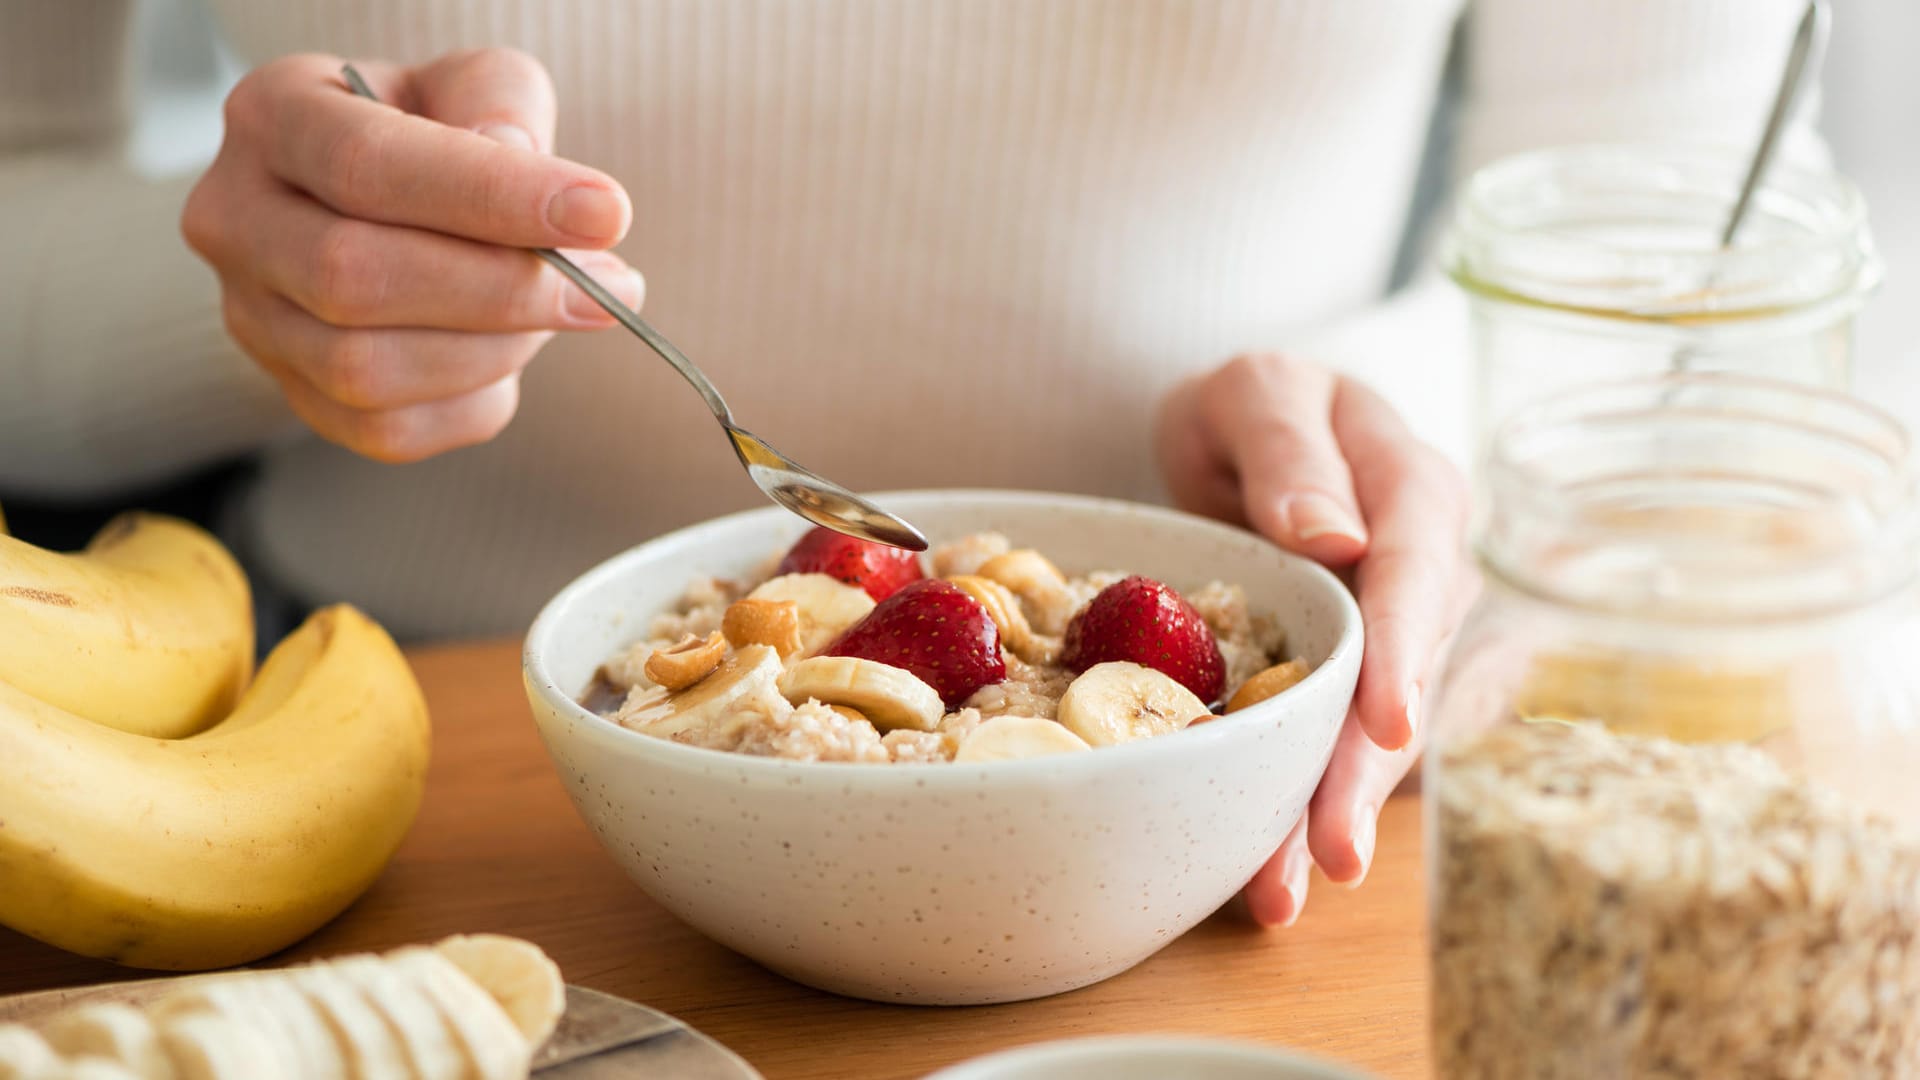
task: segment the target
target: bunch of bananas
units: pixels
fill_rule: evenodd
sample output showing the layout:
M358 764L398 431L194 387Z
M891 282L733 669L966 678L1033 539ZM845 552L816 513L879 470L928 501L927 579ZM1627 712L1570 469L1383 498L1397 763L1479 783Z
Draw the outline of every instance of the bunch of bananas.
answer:
M193 971L248 962L298 941L340 912L371 884L410 827L421 797L430 741L425 704L407 663L385 631L350 606L321 609L274 650L254 676L250 591L240 567L215 539L187 522L135 513L109 523L82 553L53 553L0 533L0 923L60 948L137 967Z

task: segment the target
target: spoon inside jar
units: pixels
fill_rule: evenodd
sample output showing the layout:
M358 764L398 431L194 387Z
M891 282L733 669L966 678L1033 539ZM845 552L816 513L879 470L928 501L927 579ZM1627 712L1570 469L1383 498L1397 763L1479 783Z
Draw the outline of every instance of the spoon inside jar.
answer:
M599 283L558 251L536 248L533 253L557 269L678 372L699 393L728 436L735 453L755 484L773 501L810 522L861 539L918 552L927 550L928 542L920 530L855 493L803 467L736 422L723 397L696 364ZM350 63L342 67L342 77L353 92L370 100L380 100Z
M1731 249L1768 169L1793 108L1804 86L1813 80L1809 72L1816 72L1824 52L1830 18L1828 0L1810 0L1797 27L1773 102L1759 141L1749 162L1735 201L1718 237L1718 248L1722 253ZM1694 354L1690 347L1683 345L1674 351L1671 370L1683 374L1690 369ZM1703 291L1710 290L1714 285L1710 275Z

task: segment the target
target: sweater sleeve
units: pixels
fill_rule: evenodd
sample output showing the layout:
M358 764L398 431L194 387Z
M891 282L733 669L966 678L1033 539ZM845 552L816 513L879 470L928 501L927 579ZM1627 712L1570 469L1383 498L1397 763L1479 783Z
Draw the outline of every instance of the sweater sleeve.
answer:
M161 92L139 83L132 51L134 0L11 0L0 6L0 490L44 497L84 497L161 479L248 449L289 428L291 419L269 379L245 359L224 335L215 278L180 239L176 222L193 177L149 175L130 160L131 139L142 110L219 110L219 85Z
M1377 306L1309 330L1285 347L1366 381L1395 404L1417 433L1463 465L1471 454L1472 359L1466 302L1432 266L1430 254L1457 182L1485 163L1528 149L1589 142L1680 140L1746 147L1758 139L1804 0L1470 0L1460 40L1463 76L1454 108L1440 110L1447 188L1430 218L1412 224L1424 260L1409 285ZM1807 107L1798 114L1780 153L1784 157L1818 165L1827 158Z

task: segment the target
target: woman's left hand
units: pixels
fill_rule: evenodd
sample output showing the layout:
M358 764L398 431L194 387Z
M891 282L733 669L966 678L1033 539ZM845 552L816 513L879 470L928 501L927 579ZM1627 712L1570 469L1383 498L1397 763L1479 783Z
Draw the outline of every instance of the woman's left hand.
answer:
M1304 818L1245 888L1248 911L1262 925L1291 925L1304 905L1312 862L1332 881L1358 885L1371 867L1379 809L1418 758L1424 695L1440 652L1474 589L1461 552L1468 502L1464 479L1441 455L1415 438L1390 405L1366 386L1311 364L1271 354L1242 357L1178 386L1163 403L1157 430L1157 451L1171 494L1184 509L1251 527L1283 547L1335 568L1348 569L1365 625L1366 645L1356 695L1330 764Z

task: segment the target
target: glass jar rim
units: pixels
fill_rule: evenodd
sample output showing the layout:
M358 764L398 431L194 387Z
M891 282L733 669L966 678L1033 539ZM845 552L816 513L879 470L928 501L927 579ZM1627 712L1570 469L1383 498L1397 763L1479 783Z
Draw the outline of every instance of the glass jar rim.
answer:
M1594 383L1539 400L1503 422L1490 445L1485 469L1492 506L1478 541L1482 566L1505 583L1553 603L1617 614L1650 614L1684 623L1804 618L1871 603L1909 584L1920 570L1920 489L1912 461L1913 439L1898 419L1875 405L1843 393L1777 380L1722 372L1627 378ZM1664 503L1667 519L1635 515L1659 503L1659 483L1716 485L1756 500L1772 499L1780 511L1768 526L1804 529L1806 549L1760 563L1716 559L1717 552L1674 528L1672 511L1688 507ZM1550 454L1564 456L1582 440L1594 445L1668 438L1673 446L1710 445L1713 430L1802 445L1832 458L1802 469L1767 473L1765 463L1715 472L1678 454L1654 471L1593 473L1574 482L1554 473ZM1544 552L1636 550L1639 561L1622 560L1613 570L1652 577L1662 570L1693 577L1679 586L1690 599L1651 598L1614 583L1599 589L1539 572ZM1637 480L1639 508L1614 500L1610 482ZM1733 501L1699 506L1702 513L1731 512ZM1851 490L1841 474L1850 465L1858 467Z
M1692 315L1750 317L1856 299L1878 285L1881 269L1868 228L1866 203L1856 187L1841 174L1778 161L1770 167L1733 247L1720 248L1717 235L1735 200L1749 150L1716 144L1643 142L1582 144L1522 152L1480 168L1467 182L1441 249L1444 270L1470 292L1605 316L1674 318ZM1686 232L1691 242L1645 235L1654 226ZM1640 221L1602 205L1618 199L1640 212Z

